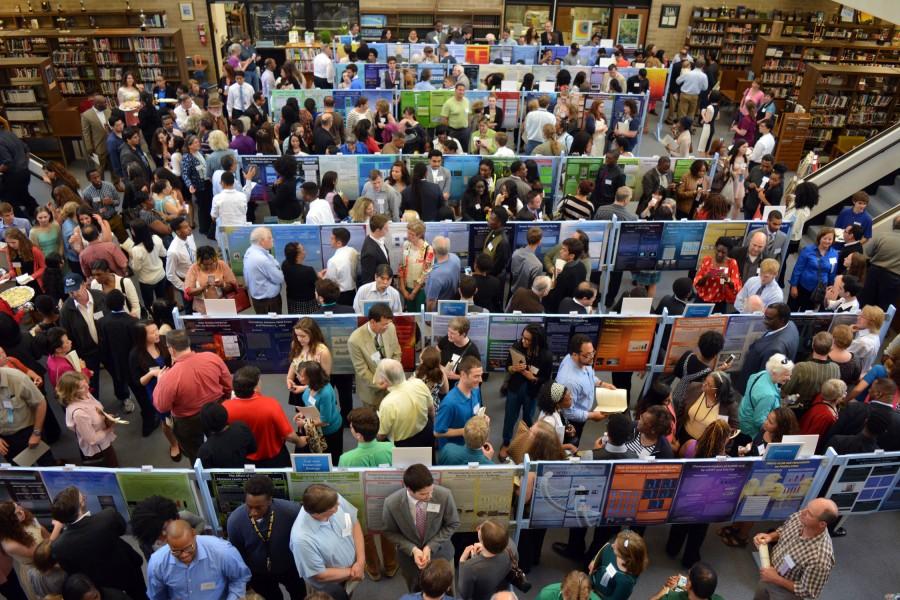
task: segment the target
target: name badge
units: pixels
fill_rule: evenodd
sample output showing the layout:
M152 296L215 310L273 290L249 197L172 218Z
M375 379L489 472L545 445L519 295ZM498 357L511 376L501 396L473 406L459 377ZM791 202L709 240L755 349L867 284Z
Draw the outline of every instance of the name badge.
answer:
M539 371L539 368L536 366L531 366L530 365L529 370L533 375L537 376Z
M473 415L477 415L480 410L481 410L481 405L479 404L475 404L472 409Z
M216 589L216 583L214 582L203 582L205 583L201 583L200 588L201 591L211 591Z
M15 261L11 263L14 268L18 269L22 267L22 263L17 261Z
M439 513L441 508L441 505L437 503L427 503L426 510L427 512L434 513Z
M601 579L601 586L608 586L609 582L616 574L616 570L612 563L609 563L605 569L603 575Z
M605 179L605 185L612 185L612 183L613 183L611 179Z
M441 182L444 180L443 176L439 175L436 174L434 177L434 182L437 183Z
M493 243L491 242L490 241L487 245L488 252L489 251L493 251Z
M830 259L829 257L829 262L832 268L836 265L837 260L835 257L831 257Z
M5 409L10 409L10 410L14 408L13 403L9 400L5 400L1 403Z
M98 320L104 317L104 315L102 311L97 311L99 312L95 312L93 315L94 320Z
M481 205L479 204L475 204L474 208L477 210L481 210Z
M764 444L760 444L757 448L758 453L761 457L765 454L766 450L766 445Z
M344 513L344 517L345 525L341 532L342 537L350 537L352 534L352 520L349 514Z
M377 350L371 354L370 358L373 362L378 363L382 358L381 354Z
M777 570L780 575L784 577L796 566L795 562L789 554L785 554L780 565L778 566Z

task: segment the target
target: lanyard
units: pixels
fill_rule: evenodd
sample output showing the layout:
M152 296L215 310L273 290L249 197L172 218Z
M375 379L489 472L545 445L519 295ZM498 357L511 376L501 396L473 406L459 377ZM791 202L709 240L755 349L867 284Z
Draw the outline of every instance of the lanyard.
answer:
M270 541L272 535L275 513L274 508L271 509L266 536L264 537L258 527L255 520L251 517L249 517L252 526L256 534L265 545L266 549L266 567L267 573L271 571Z

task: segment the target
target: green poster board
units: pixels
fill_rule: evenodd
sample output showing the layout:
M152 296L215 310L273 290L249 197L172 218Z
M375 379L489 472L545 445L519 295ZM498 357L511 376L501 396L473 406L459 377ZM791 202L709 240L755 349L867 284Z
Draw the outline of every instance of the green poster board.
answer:
M153 495L158 495L174 500L179 510L185 510L200 516L196 495L188 472L118 472L116 476L122 493L130 513L137 503Z

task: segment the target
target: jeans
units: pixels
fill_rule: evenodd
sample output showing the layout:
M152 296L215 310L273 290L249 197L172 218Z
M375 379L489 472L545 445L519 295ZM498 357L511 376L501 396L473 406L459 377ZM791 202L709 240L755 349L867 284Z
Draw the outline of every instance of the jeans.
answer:
M520 409L522 412L522 419L529 427L532 425L536 402L536 397L529 392L529 385L523 384L516 390L508 389L506 396L506 405L502 433L504 446L509 445L517 421L519 417Z
M533 151L541 142L533 140L527 140L524 150L523 155L527 156L531 156Z
M260 91L261 85L260 77L258 69L252 70L244 70L244 78L247 84L248 83L253 87L255 91Z

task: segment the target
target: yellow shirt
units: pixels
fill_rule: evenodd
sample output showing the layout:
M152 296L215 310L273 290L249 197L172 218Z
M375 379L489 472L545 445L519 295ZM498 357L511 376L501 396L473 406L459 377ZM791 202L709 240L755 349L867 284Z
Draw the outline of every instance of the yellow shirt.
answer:
M719 413L719 405L718 401L712 408L707 408L705 394L701 394L698 398L690 407L688 411L688 418L685 424L685 431L694 439L699 439L707 427L718 419Z
M395 443L406 439L420 432L427 425L429 409L432 403L430 388L420 379L413 377L403 383L393 387L381 402L378 412L380 423L378 435L385 436Z
M464 98L460 101L456 100L455 96L446 100L441 109L441 116L447 118L447 123L450 128L459 129L467 128L469 124L468 118L470 109L468 98Z

